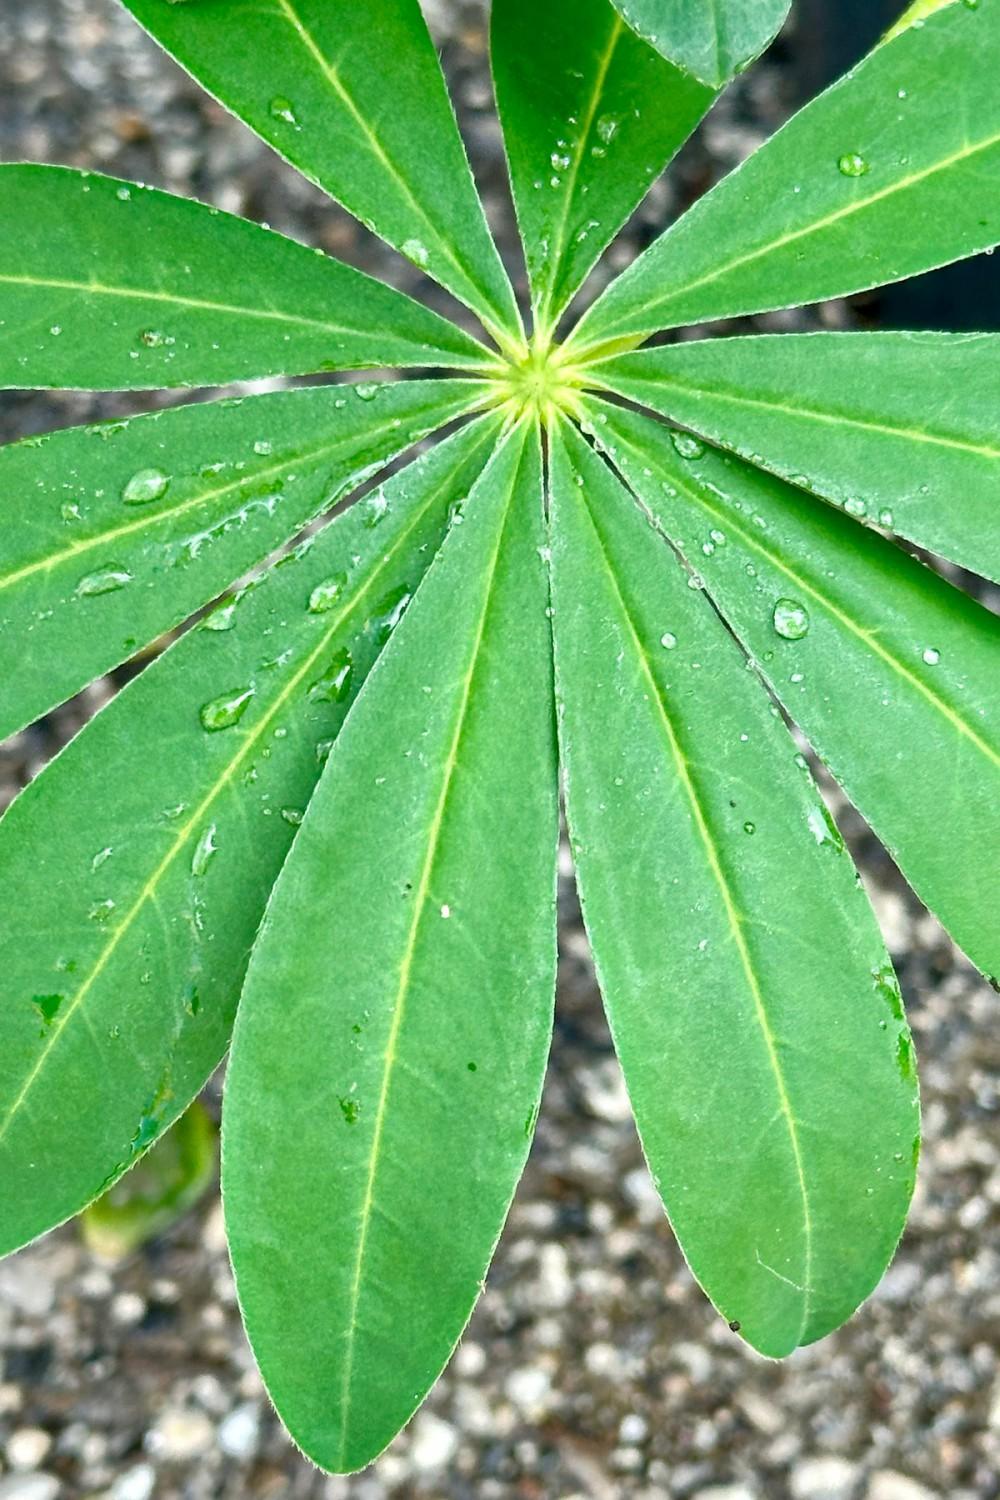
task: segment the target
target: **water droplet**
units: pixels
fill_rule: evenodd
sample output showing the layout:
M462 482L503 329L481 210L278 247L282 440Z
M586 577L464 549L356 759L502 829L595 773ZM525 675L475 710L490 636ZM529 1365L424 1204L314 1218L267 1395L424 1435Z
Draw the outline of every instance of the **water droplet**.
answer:
M238 599L234 598L227 602L222 604L212 611L203 621L203 628L213 632L225 632L231 630L235 625Z
M343 647L334 657L324 674L309 687L308 696L312 702L340 702L349 694L353 672L353 662L350 652Z
M318 614L327 612L334 607L343 589L347 583L347 575L343 573L333 576L317 585L313 590L309 599L308 608L310 612Z
M418 239L407 239L401 246L402 254L422 269L426 269L429 263L430 257L427 247Z
M671 432L671 439L676 452L683 458L687 460L695 460L701 458L705 451L704 444L691 434L679 432Z
M62 331L62 327L58 325L54 325L50 327L50 334L55 337L61 335Z
M388 515L389 503L383 491L379 489L368 498L364 515L364 524L366 528L373 529Z
M122 490L122 500L129 505L143 505L160 499L166 492L170 483L170 477L157 468L146 468L133 474Z
M858 518L865 516L867 510L867 506L865 501L859 498L850 498L844 503L844 508L847 513L853 517Z
M304 812L300 809L289 807L283 807L280 811L281 818L291 826L297 827L301 825L304 819Z
M837 163L838 169L842 175L853 178L858 178L867 174L870 169L869 163L858 153L852 152L842 154Z
M403 584L380 601L370 624L374 631L376 640L379 645L385 644L400 621L412 598L411 591Z
M259 439L254 442L253 447L255 454L262 456L269 456L273 451L273 444L267 440Z
M941 654L939 650L932 647L927 647L922 654L922 659L926 665L935 666L941 661Z
M113 850L111 846L107 846L95 854L91 862L91 868L92 872L96 872L112 856Z
M292 103L283 96L276 96L270 100L269 111L272 118L299 129L299 123Z
M88 913L89 919L100 923L106 922L114 911L116 903L110 897L93 904Z
M218 732L234 726L239 723L255 694L255 689L251 687L224 694L204 704L199 711L200 722L207 732Z
M146 330L140 334L140 340L145 347L154 348L172 346L175 342L175 338L157 330Z
M451 916L451 907L447 904L443 904L440 908L440 914L443 919L449 919Z
M316 746L316 757L319 764L322 765L326 763L333 748L335 743L334 739L330 738L319 741Z
M598 118L596 125L596 132L602 142L606 145L610 143L618 131L619 125L619 119L609 114L605 114Z
M744 832L749 835L755 834L756 830L756 825L751 821L746 821L743 825Z
M116 565L111 565L84 576L77 584L75 591L76 597L95 597L119 591L132 581L133 575L124 568Z
M372 401L378 395L380 387L375 383L362 383L354 386L353 388L358 399L365 401Z
M123 185L117 188L116 193L116 198L120 201L129 201L131 198L131 191L128 187Z
M661 636L660 641L661 646L668 650L673 650L677 645L677 638L672 632L666 632Z
M882 509L878 514L878 524L886 529L892 529L894 524L894 517L893 512L889 509Z
M776 633L784 639L796 641L806 636L810 627L810 618L805 606L794 600L787 598L777 600L773 613L773 622Z
M349 1126L357 1123L360 1116L361 1107L359 1101L350 1097L341 1097L338 1102L345 1121Z
M61 517L64 522L70 523L79 520L81 515L79 505L74 503L67 502L62 505L60 511Z
M217 826L213 823L206 828L201 835L192 854L191 865L191 873L196 877L201 877L206 873L208 866L218 847L215 841Z

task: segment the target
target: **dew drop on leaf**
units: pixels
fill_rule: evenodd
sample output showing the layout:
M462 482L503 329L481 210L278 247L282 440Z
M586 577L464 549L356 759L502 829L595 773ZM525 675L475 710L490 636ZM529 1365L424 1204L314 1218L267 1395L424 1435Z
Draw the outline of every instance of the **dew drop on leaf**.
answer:
M78 583L75 591L76 597L95 597L119 591L132 581L132 574L122 567L115 565L109 566L86 575Z
M853 178L857 178L866 175L870 169L869 163L858 152L850 152L842 154L838 161L838 169L842 175Z
M322 582L315 587L310 596L308 606L309 611L316 614L325 613L334 607L347 583L347 574L340 573Z
M122 494L123 501L129 505L143 505L160 499L166 492L170 483L170 477L158 468L145 468L134 473L125 485Z
M429 265L430 256L427 248L419 239L408 239L401 246L402 253L420 268L424 269Z
M687 460L695 460L700 458L704 455L705 449L703 443L692 435L679 432L671 432L671 438L674 448L681 457Z
M371 401L377 396L379 389L378 384L368 383L354 385L354 392L361 401Z
M672 632L666 632L661 636L660 643L666 650L673 650L677 644L677 638Z
M269 103L269 113L272 118L299 129L299 124L292 102L283 96L275 96Z
M196 877L200 877L205 874L212 858L217 851L217 846L215 839L217 829L214 822L205 829L198 840L192 855L191 864L191 873Z
M349 692L353 671L353 662L350 652L343 647L334 657L324 674L309 687L308 696L312 702L341 702Z
M940 651L932 647L927 647L922 653L922 659L924 663L930 666L934 666L939 664L941 657Z
M806 636L810 627L810 620L808 612L804 605L792 599L782 598L776 602L773 613L773 622L776 633L784 639L794 641L799 640Z
M234 726L240 721L254 696L255 689L251 687L224 694L206 703L201 707L199 715L202 726L207 732L218 732Z

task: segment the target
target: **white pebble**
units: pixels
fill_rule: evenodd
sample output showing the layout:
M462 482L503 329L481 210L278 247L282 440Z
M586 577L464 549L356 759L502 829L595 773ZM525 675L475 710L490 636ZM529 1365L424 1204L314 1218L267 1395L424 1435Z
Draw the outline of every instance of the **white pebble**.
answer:
M149 1500L153 1494L156 1480L155 1470L148 1464L140 1464L126 1471L115 1480L109 1493L109 1500Z
M260 1413L256 1403L245 1403L232 1411L221 1423L218 1430L218 1445L224 1453L239 1460L248 1461L256 1455L260 1440Z
M858 1467L842 1458L832 1456L807 1458L797 1464L791 1476L790 1487L793 1500L850 1500L854 1493L858 1477Z
M922 1484L895 1471L884 1470L877 1472L872 1476L867 1493L867 1500L940 1500L939 1492L928 1488Z
M52 1438L46 1431L37 1427L25 1427L14 1431L7 1442L5 1452L8 1464L12 1469L20 1471L30 1471L39 1468L47 1456L52 1446Z
M459 1435L453 1427L427 1411L420 1413L414 1423L410 1451L411 1461L416 1469L426 1472L444 1468L454 1456L459 1442Z
M216 1431L207 1416L200 1412L181 1410L166 1410L146 1435L145 1444L150 1454L167 1462L183 1462L202 1455L212 1447Z

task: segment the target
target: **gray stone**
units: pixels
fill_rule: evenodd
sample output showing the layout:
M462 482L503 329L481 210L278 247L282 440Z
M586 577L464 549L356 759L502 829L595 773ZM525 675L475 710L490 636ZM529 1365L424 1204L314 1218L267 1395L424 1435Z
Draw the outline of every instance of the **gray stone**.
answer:
M858 1467L845 1459L835 1456L805 1458L797 1464L790 1477L790 1488L793 1500L852 1500L859 1478Z

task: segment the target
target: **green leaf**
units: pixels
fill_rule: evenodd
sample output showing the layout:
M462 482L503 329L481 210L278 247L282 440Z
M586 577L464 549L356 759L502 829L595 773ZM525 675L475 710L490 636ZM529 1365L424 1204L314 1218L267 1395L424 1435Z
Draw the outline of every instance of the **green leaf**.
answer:
M581 322L575 343L585 347L674 327L810 303L896 281L981 251L1000 242L1000 33L1000 2L984 0L975 10L962 3L950 6L883 46L799 114L650 247L599 300Z
M0 493L4 510L3 562L0 568L0 679L4 684L0 739L29 722L185 619L393 457L473 404L484 387L461 381L414 382L305 389L172 409L134 419L66 430L0 448Z
M199 0L193 4L173 4L158 0L122 0L157 41L209 91L306 176L342 203L350 212L477 312L495 336L517 335L521 324L510 284L488 230L457 129L437 57L417 0L367 0L362 11L354 0Z
M0 881L5 917L0 949L3 997L0 1013L0 1254L10 1250L82 1208L133 1163L200 1090L228 1042L240 984L266 901L343 717L445 533L450 507L466 494L496 423L472 425L385 485L378 503L356 505L251 588L229 600L131 682L18 798L0 823Z
M98 175L52 166L0 165L0 298L3 306L0 387L35 388L135 389L214 385L267 375L385 366L481 366L488 353L449 322L362 273L247 221L158 191Z
M557 687L567 810L584 911L611 1025L650 1168L685 1255L712 1302L764 1354L780 1357L838 1326L875 1286L898 1243L913 1185L919 1120L912 1045L893 971L842 840L813 786L794 763L794 745L708 603L605 465L567 427L553 454L550 507Z
M609 0L553 0L541 7L533 0L494 0L491 24L492 64L515 201L532 286L538 326L553 327L603 250L713 102L714 92L672 66L627 28Z
M935 911L975 963L991 976L1000 975L1000 883L996 861L987 852L1000 847L1000 620L872 531L765 474L678 436L679 453L668 430L652 420L608 407L597 413L599 430L635 491L702 577L708 592L775 693L884 843L921 899Z
M1000 491L1000 334L890 333L789 335L686 342L630 355L601 365L596 374L605 386L703 434L749 460L877 524L980 573L1000 580L1000 528L997 524L997 496Z
M106 1260L121 1261L178 1222L212 1186L216 1176L218 1127L201 1102L196 1099L163 1137L124 1178L84 1211L79 1223L85 1243L92 1252Z
M613 0L630 26L674 63L713 87L720 87L758 56L776 35L789 11L791 0L705 0Z
M242 997L224 1107L223 1176L229 1240L246 1326L270 1394L295 1440L316 1463L339 1472L368 1464L410 1416L448 1359L476 1300L530 1143L551 1030L555 967L556 764L538 438L521 427L497 451L344 729L268 910Z

